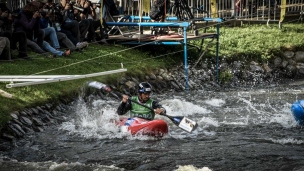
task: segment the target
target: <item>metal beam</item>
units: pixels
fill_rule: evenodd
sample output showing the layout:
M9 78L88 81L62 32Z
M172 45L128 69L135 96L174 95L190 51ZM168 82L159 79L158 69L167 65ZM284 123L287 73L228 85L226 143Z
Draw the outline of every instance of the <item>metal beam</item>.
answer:
M49 83L55 82L59 82L73 80L85 78L96 77L96 76L107 75L116 73L125 72L128 70L123 68L121 69L108 71L96 73L90 74L80 75L76 75L69 77L61 77L59 74L57 78L56 77L48 79L49 80L35 81L20 83L11 83L6 85L7 88L19 87L24 86L33 85Z
M153 22L144 22L140 23L136 22L107 22L105 23L109 26L153 26L164 27L168 26L173 27L188 27L189 25L189 23L187 22L178 23L180 22L173 23L171 22L163 22L159 23Z

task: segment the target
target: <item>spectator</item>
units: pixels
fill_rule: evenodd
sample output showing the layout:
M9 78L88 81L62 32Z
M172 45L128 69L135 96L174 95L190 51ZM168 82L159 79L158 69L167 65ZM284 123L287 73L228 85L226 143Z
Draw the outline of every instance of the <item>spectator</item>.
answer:
M56 32L54 28L50 26L51 23L49 21L49 17L50 13L48 12L44 14L44 16L42 15L39 22L40 22L40 26L42 30L43 29L45 34L45 38L48 38L50 40L52 47L57 48L55 49L60 49L60 47L57 37ZM41 8L40 13L42 10Z
M12 29L13 17L9 10L6 6L5 4L0 4L0 36L3 37L7 37L10 41L10 48L13 49L17 49L16 43L17 45L17 42L19 46L18 55L19 58L27 58L27 47L26 36L25 32L19 31L21 32L12 32ZM18 12L17 14L14 15L18 15ZM19 17L17 16L16 16L14 17Z
M7 60L11 61L11 55L10 42L8 38L4 37L0 37L0 60Z
M69 2L69 0L60 0L61 4L64 9L62 12L63 18L63 22L61 26L61 32L65 33L68 37L69 36L71 35L67 33L70 31L72 34L77 43L75 44L77 48L82 48L88 45L88 43L84 41L85 33L81 34L80 29L80 27L78 21L75 20L74 12L71 7L71 5ZM71 39L73 42L74 43L76 42ZM88 25L87 26L88 28Z
M94 4L89 1L86 2L88 2L86 6L82 6L85 7L87 6L89 9L85 11L88 11L87 15L86 13L86 18L90 21L90 25L88 34L87 38L90 43L91 39L93 42L97 40L94 39L99 39L99 40L103 39L102 41L106 43L107 43L105 39L108 39L108 35L106 30L107 26L106 27L105 19L101 20L103 21L101 24L100 17L100 8L98 8L96 3L94 3ZM99 37L96 33L96 31L99 27L100 33Z
M255 2L252 1L254 0L249 0L248 3L248 10L250 17L253 15L255 10L256 10L256 6Z
M89 10L88 6L88 2L85 0L81 0L80 3L75 4L73 7L73 9L74 19L79 22L79 27L82 41L83 40L85 40L88 33L92 35L95 36L95 32L92 33L92 24L88 19L87 21L86 14L87 14ZM81 6L81 4L84 4L84 7ZM94 37L92 38L96 39ZM85 3L82 3L83 2Z
M41 19L40 20L40 25L43 30L44 28L45 34L45 39L50 41L53 47L59 49L60 47L60 43L69 49L71 49L73 52L76 48L75 45L72 43L64 33L56 31L54 27L53 28L53 23L50 19L51 13L49 12L45 12L45 14L43 14Z
M88 23L89 27L88 27L86 40L89 42L96 42L96 34L94 29L93 22L91 15L93 11L91 7L91 2L86 0L78 0L77 5L82 8L78 8L80 9L84 9L82 11L76 10L74 10L77 17L78 21Z
M242 3L241 5L241 0L236 0L235 7L235 12L236 16L235 14L236 18L240 17L241 13L241 7Z
M34 50L41 50L36 47L38 46L34 46L33 42L37 43L39 47L46 51L50 52L56 56L56 55L61 56L69 56L71 52L70 49L64 52L54 49L48 42L44 41L44 36L45 36L44 32L45 31L40 28L40 20L41 16L38 10L38 9L40 9L32 3L35 2L37 1L34 1L33 2L26 5L23 9L21 15L20 20L15 22L15 29L25 31L27 36L28 42L28 44L33 45L31 46L37 49Z

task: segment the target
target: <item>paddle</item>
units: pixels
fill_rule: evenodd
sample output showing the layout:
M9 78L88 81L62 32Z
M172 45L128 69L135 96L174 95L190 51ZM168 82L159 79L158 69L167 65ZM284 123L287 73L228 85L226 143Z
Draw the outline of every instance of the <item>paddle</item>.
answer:
M174 124L185 131L189 132L190 133L197 128L198 124L195 121L191 120L190 119L183 116L170 116L163 113L159 115L165 116L171 120ZM88 83L88 86L95 88L104 90L108 92L118 99L121 99L122 96L123 95L118 92L114 93L111 89L111 88L104 84L96 81L93 81ZM154 109L150 107L140 103L134 100L131 100L131 101L147 108L154 112Z

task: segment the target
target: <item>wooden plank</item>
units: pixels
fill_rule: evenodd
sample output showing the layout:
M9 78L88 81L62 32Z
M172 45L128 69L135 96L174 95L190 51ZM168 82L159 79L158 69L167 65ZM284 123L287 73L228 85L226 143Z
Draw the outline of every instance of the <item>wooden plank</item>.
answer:
M178 37L177 38L178 34L174 34L171 38L170 35L156 36L151 35L147 35L143 34L140 38L138 37L132 37L126 36L126 37L122 35L111 35L109 36L109 40L124 41L156 41L154 40L160 41L158 40L165 41L179 41L184 40L184 37L182 36ZM200 34L196 36L192 35L188 35L187 38L187 40L191 40L207 38L211 38L216 37L216 33L200 33Z

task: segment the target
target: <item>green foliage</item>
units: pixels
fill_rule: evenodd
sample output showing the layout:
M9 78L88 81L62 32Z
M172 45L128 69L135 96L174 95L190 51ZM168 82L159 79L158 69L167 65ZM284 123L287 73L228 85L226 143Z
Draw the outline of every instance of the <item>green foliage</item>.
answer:
M232 70L227 70L220 72L219 77L219 81L224 84L230 83L232 79L233 75L231 71Z
M253 59L259 61L263 61L271 59L275 55L280 55L281 50L296 50L303 49L304 42L303 35L304 29L303 24L283 24L283 28L279 29L277 24L267 26L265 22L265 24L255 25L244 25L240 27L234 27L222 26L220 27L219 50L219 55L224 56L229 60L237 60L245 58L249 59ZM210 52L206 54L206 57L211 57L215 56L216 42L214 40L210 48ZM207 29L208 33L216 32L216 27L211 27ZM196 42L197 45L200 42Z

